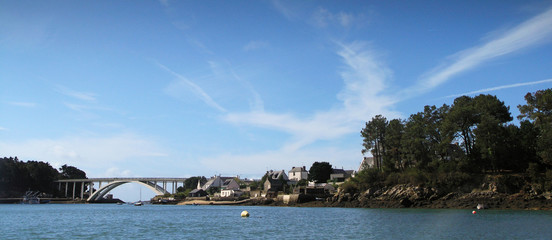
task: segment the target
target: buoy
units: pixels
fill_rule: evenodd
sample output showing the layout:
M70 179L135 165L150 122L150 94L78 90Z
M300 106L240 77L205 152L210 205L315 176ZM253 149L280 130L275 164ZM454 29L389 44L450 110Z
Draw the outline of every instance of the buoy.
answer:
M242 211L241 213L241 217L249 217L249 212L247 211Z
M473 212L472 210L472 214L476 214L476 213L475 209Z

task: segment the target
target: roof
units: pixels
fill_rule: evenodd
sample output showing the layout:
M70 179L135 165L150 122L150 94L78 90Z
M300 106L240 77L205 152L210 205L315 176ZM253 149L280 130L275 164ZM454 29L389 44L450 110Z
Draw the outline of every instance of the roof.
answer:
M201 191L205 192L205 190L201 189L195 189L191 191L188 193L194 194L192 193L197 193Z
M284 170L278 171L272 171L271 169L271 171L267 173L270 178L275 179L279 179L281 175L284 179L284 180L288 180L287 177L287 176Z
M302 167L292 167L292 170L288 171L291 172L306 172L306 168L304 166Z

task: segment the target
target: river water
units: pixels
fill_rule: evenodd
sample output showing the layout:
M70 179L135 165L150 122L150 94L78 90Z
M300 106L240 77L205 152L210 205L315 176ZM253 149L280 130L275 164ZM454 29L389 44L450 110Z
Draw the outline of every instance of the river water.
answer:
M287 239L291 238L298 239L552 239L552 211L479 210L476 215L469 210L389 209L310 208L247 206L170 206L148 205L141 206L106 204L51 204L35 205L5 204L0 206L0 239ZM250 214L250 218L243 218L239 215L246 209Z

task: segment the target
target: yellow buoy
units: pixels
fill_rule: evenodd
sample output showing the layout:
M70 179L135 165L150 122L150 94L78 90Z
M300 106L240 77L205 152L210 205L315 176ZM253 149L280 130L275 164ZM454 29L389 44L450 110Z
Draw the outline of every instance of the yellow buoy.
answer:
M241 213L241 217L249 217L249 212L247 211L242 211Z

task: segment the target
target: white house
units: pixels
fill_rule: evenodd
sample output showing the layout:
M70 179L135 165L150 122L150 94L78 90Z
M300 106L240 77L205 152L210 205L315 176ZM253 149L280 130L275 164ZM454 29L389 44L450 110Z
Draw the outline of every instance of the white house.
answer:
M220 196L223 197L237 197L241 196L244 192L240 190L228 189L224 189L226 190L221 190Z
M308 170L307 172L305 166L301 167L292 167L292 168L288 173L289 180L294 181L299 181L305 179L305 181L308 177Z

